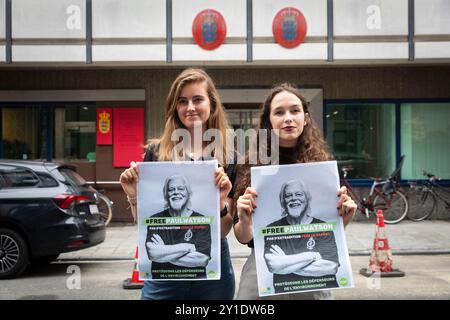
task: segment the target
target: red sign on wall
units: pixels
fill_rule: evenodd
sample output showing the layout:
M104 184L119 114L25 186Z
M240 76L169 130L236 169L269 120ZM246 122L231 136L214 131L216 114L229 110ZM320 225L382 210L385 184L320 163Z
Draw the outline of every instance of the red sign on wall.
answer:
M144 153L144 108L114 108L114 126L113 163L114 167L129 167L131 161L142 161Z
M272 27L273 31L273 35L277 43L286 48L294 48L300 45L304 40L306 36L307 30L307 25L306 20L303 14L296 8L292 7L288 7L279 11L275 16Z
M226 25L225 21L223 17L218 11L211 9L206 9L197 14L194 20L192 28L193 37L198 46L206 50L213 50L219 47L224 41L226 37Z
M97 130L97 145L112 145L112 139L113 135L112 130L113 129L112 122L113 113L111 108L97 108L97 119L96 124Z

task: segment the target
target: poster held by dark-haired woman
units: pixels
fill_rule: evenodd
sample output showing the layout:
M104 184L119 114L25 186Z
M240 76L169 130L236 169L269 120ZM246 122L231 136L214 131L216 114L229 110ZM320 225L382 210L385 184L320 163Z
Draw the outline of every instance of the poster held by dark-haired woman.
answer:
M263 296L294 293L299 292L353 287L353 280L342 220L336 207L336 196L339 186L337 166L335 161L275 166L253 167L251 171L252 186L258 193L258 204L253 219L256 263L259 295Z

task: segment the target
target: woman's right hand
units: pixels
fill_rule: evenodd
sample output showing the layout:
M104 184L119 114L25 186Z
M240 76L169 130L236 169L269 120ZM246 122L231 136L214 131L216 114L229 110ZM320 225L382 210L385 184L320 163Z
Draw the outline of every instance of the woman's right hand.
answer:
M256 197L258 196L256 190L250 187L248 187L245 191L243 195L238 198L237 203L237 212L239 219L240 220L251 219L252 215L255 211L256 207Z
M132 198L136 197L137 192L138 172L138 168L136 163L131 161L130 166L130 167L122 172L119 180L124 191L128 196L128 197Z

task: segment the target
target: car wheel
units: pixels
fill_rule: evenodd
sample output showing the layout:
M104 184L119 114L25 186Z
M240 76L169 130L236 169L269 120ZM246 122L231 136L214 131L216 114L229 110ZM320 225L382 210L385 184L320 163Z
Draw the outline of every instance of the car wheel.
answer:
M10 229L0 228L0 279L4 279L17 277L24 272L27 267L29 263L29 258L28 247L26 242L24 238L18 233Z

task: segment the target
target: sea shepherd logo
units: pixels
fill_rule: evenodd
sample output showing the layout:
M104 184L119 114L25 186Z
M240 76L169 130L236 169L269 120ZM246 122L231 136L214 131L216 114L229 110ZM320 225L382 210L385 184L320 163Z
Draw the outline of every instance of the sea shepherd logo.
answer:
M307 243L307 249L310 250L314 249L316 243L314 239L312 238L311 237Z
M184 237L184 240L188 242L192 239L193 235L191 229L189 229L186 233Z

